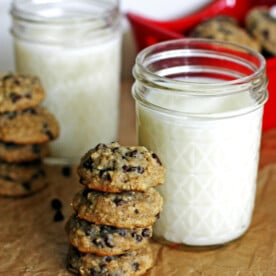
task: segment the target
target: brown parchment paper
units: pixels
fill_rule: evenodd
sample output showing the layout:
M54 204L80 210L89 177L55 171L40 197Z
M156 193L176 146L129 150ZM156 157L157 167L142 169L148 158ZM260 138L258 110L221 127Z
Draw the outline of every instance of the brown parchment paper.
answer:
M45 190L28 198L14 199L0 198L0 209L1 215L0 222L0 275L14 276L19 275L70 275L65 268L65 261L68 245L67 239L64 230L64 224L72 212L70 203L75 192L81 188L74 167L72 176L68 177L63 176L61 172L62 166L47 166L49 186ZM251 275L258 276L265 275L269 276L276 275L276 150L276 131L272 131L265 134L263 138L256 204L252 223L247 233L241 238L221 248L210 250L201 251L187 250L183 251L156 243L152 243L155 259L155 266L146 274L153 276L207 275L214 276ZM51 207L52 198L59 198L63 204L62 211L65 217L65 221L53 222L54 211Z

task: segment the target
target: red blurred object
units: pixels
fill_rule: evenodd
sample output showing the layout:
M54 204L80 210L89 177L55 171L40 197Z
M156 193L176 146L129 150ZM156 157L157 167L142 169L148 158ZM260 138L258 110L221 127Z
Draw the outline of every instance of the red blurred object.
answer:
M266 104L265 105L264 115L263 126L263 131L268 130L272 128L276 128L276 58L271 58L267 59L267 68L268 84L269 98Z
M267 5L267 6L276 5L276 0L215 0L200 10L190 15L173 20L163 21L159 21L148 18L132 13L128 13L127 16L131 24L138 48L140 50L148 46L162 41L180 38L182 38L197 24L203 20L218 15L227 15L236 18L240 25L244 23L245 16L249 9L253 8L254 6ZM269 99L265 106L263 126L264 131L272 128L276 128L276 57L267 59L267 73L269 81L268 89L269 91Z
M238 21L238 22L243 23L245 13L247 12L251 5L250 0L217 0L212 2L205 7L198 11L190 15L180 18L173 20L165 21L161 21L155 20L137 15L132 13L128 13L127 16L131 24L136 40L139 49L143 49L145 47L158 42L171 39L176 38L184 37L184 34L188 31L194 26L204 19L220 14L221 15L227 15L235 17Z

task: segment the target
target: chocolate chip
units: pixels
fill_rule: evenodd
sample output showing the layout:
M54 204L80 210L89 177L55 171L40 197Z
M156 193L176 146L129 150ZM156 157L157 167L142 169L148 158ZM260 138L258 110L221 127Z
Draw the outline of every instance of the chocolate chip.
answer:
M136 271L139 269L139 263L136 262L132 264L132 268L135 272Z
M126 201L118 197L117 197L112 201L117 205L115 206L120 206L126 203Z
M26 113L27 112L32 115L37 115L38 113L36 112L38 111L33 108L29 108L31 109L26 109Z
M155 216L158 220L160 217L160 213L159 213Z
M33 144L32 147L32 152L36 154L39 154L41 151L41 146L37 144Z
M89 274L87 275L92 276L96 276L99 274L96 272L97 271L92 268L89 269ZM79 273L78 272L78 274L79 274Z
M113 240L112 235L108 234L105 238L104 240L106 245L110 248L113 248L115 246Z
M137 150L133 150L128 152L125 154L125 156L130 157L137 157L138 151Z
M99 248L104 248L105 244L104 246L104 243L101 238L96 238L91 241Z
M26 181L27 182L23 182L22 185L26 191L30 191L31 189L31 183Z
M58 199L56 198L55 198L51 200L51 207L55 210L60 210L63 206L62 202Z
M13 91L10 95L10 96L12 103L16 103L18 101L22 98L22 96L14 92Z
M71 167L69 166L66 166L62 167L62 175L65 177L70 177L71 175Z
M142 174L144 172L144 168L140 167L141 166L135 167L130 167L126 165L123 165L122 168L123 172L136 172L140 174Z
M53 141L54 137L53 133L49 130L45 130L44 132L48 137L51 141L52 139Z
M85 197L87 197L89 193L89 189L84 189L82 192L83 197L87 198Z
M108 148L107 147L105 144L101 143L99 144L95 147L95 150L104 149Z
M150 229L146 228L144 230L143 228L142 235L142 236L147 238L151 236L151 232Z
M108 263L112 261L113 258L110 256L105 256L104 259L104 261Z
M55 214L53 219L55 223L56 222L63 221L64 219L64 217L61 211L59 210L57 210Z
M269 40L269 39L270 33L269 35L269 30L265 29L262 31L262 35L265 40Z
M117 229L116 231L119 235L123 237L126 236L126 231L123 229Z
M109 170L101 170L99 173L99 175L102 180L111 181L111 177L108 171Z
M159 165L162 165L162 163L158 156L156 155L158 154L152 153L152 157L156 160Z
M91 157L90 156L83 162L82 166L86 169L90 170L93 169L93 161Z
M143 238L142 236L137 234L138 233L132 233L132 236L136 241L140 242L144 239Z
M12 119L16 117L17 113L15 112L8 112L4 114L6 115L5 116L6 118L11 120Z
M21 83L20 80L16 79L14 79L13 83L18 86L22 84Z
M135 209L134 212L135 214L139 214L139 210L137 209Z

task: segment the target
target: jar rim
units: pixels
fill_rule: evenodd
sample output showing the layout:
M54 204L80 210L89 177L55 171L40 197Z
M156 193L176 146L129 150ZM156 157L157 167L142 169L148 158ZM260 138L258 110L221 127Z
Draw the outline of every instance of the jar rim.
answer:
M189 91L185 91L185 95L196 96L212 96L216 94L216 90L226 86L239 85L242 90L247 88L245 84L257 78L260 78L265 71L266 65L265 58L258 52L246 46L237 43L212 39L198 38L181 38L162 42L152 45L139 52L136 58L136 62L133 68L133 74L135 78L141 81L146 81L148 83L154 80L155 86L161 89L166 89L170 90L170 93L174 93L171 89L172 85L175 93L179 93L189 87ZM194 92L190 85L195 85L195 83L187 80L182 80L174 79L159 75L153 72L144 66L147 57L154 53L157 48L165 49L173 45L189 45L189 44L193 45L197 44L213 45L217 46L223 49L229 49L226 47L237 49L258 61L259 65L252 74L233 80L205 83L207 82L197 82L196 85L197 89ZM232 92L231 91L220 93L221 97ZM205 90L204 94L200 95L197 92L202 89ZM187 53L192 49L184 48ZM263 85L267 85L267 81L265 78ZM205 91L207 86L208 92ZM236 50L232 52L235 54ZM232 55L230 51L228 54Z
M67 25L74 24L81 24L89 22L96 22L100 19L106 18L107 21L113 22L119 19L119 13L118 0L113 0L109 1L105 0L98 1L92 0L61 0L57 1L51 0L38 1L30 0L14 0L11 6L11 14L14 19L20 20L31 23L59 25L63 24ZM76 9L77 5L79 9Z

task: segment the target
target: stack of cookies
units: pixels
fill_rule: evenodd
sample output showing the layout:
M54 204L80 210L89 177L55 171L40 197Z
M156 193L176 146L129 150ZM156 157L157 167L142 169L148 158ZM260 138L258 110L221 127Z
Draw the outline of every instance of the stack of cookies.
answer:
M0 74L0 195L7 196L25 196L42 189L46 184L45 173L41 164L41 160L49 154L49 150L48 143L59 135L59 126L54 116L48 112L46 108L39 106L45 97L45 92L38 78L37 77L6 73L7 74Z
M124 147L115 142L110 144L100 144L86 153L81 160L78 170L80 182L86 187L74 196L72 205L75 212L66 224L66 231L69 238L70 246L67 262L68 269L79 275L143 275L153 264L152 252L149 243L152 234L152 225L159 216L163 202L162 198L154 187L164 183L165 170L156 154L149 151L144 147Z

